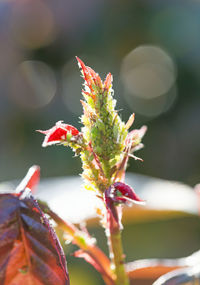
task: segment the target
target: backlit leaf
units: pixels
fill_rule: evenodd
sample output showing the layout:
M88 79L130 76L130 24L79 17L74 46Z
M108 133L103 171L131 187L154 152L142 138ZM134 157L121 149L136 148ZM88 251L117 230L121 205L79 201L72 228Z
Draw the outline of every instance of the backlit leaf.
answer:
M66 269L66 261L58 240L54 232L51 228L46 217L42 212L38 205L29 192L24 191L16 194L0 194L0 285L15 285L19 284L34 285L69 285L69 278Z
M20 191L27 189L25 188L29 188L33 194L34 192L35 194L35 190L38 185L40 178L40 167L36 165L33 165L28 171L26 175L17 187L16 190L17 193L22 192Z

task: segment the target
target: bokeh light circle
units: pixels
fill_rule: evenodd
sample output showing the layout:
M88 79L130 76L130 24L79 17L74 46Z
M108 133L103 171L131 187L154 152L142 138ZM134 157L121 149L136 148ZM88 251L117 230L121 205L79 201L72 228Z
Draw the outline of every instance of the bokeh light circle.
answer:
M147 116L156 116L170 107L176 97L176 89L175 85L176 77L176 66L172 58L168 54L168 53L159 47L150 45L141 46L131 51L123 60L121 70L121 78L124 88L125 98L129 106L137 112Z
M121 73L122 80L124 84L128 91L136 96L144 98L153 98L161 95L167 92L172 86L176 78L176 70L175 65L173 61L169 55L159 47L151 46L140 46L129 53L124 59L122 64Z
M25 61L20 64L17 69L14 73L11 79L10 86L10 93L11 97L15 100L17 104L25 108L32 109L43 107L47 105L53 98L56 92L56 80L55 75L52 69L46 64L42 62L38 61L33 61Z
M158 116L163 113L167 112L173 105L176 100L177 96L177 89L175 85L169 90L169 92L163 96L156 97L151 99L148 99L140 98L129 93L125 92L124 96L129 108L134 112L144 116L147 117L154 117Z
M22 47L29 49L36 49L47 45L51 43L55 39L56 35L56 29L55 20L52 12L48 6L44 1L36 0L32 1L21 1L12 5L12 11L10 21L11 26L13 35L17 43Z

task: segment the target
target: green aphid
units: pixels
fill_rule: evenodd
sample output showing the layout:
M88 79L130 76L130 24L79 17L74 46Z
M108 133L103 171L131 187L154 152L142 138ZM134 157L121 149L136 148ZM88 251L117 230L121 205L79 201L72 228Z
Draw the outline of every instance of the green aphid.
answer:
M102 149L98 144L96 147L95 145L95 150L97 154L102 154Z
M67 134L67 138L66 136L68 142L70 142L72 137L72 135L69 131Z
M92 138L94 138L98 136L99 132L98 126L97 128L96 126L92 128L91 132Z
M99 120L97 122L97 127L100 129L98 130L105 131L105 126L103 122Z
M113 167L115 164L116 166L117 160L118 159L112 159L109 161L110 167Z
M100 172L96 169L93 169L93 174L96 180L98 177L98 173Z
M75 155L77 156L81 153L82 149L81 148L77 148L75 151Z
M92 84L92 88L94 91L94 92L98 94L100 90L99 91L99 87L95 84Z
M29 270L29 267L25 265L25 266L22 267L18 269L19 272L23 274L27 274Z
M90 107L94 109L95 107L94 101L91 97L87 96L87 101Z
M93 161L94 157L93 155L90 155L88 158L89 161Z
M85 150L84 155L85 153L85 157L89 157L90 156L90 152L87 150Z
M99 93L98 97L101 102L103 99L103 97L101 93Z
M115 140L117 141L117 140L119 136L119 126L115 124L113 127L113 132Z
M99 100L96 102L96 108L100 113L101 105L101 104Z
M84 237L79 234L76 235L79 241L82 245L82 246L86 246L87 244L86 239L85 241L85 237Z

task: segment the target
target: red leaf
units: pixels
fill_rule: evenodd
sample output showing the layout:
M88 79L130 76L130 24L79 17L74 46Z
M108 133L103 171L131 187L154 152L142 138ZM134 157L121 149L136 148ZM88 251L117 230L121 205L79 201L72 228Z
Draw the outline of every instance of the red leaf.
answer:
M104 82L104 86L105 90L107 90L108 91L112 83L113 78L112 77L111 73L108 73Z
M80 249L81 250L77 250L76 253L75 251L73 255L76 257L83 258L95 268L96 270L102 274L104 273L104 272L101 266L98 262L97 260L96 260L88 253L87 252Z
M104 196L106 206L110 214L112 214L112 215L117 223L119 222L119 220L117 210L115 206L115 203L120 204L125 204L129 202L130 202L143 205L145 204L145 201L141 200L136 194L132 188L128 185L124 183L120 182L116 182L112 185L105 191ZM116 192L119 191L120 193Z
M65 141L67 138L67 134L70 133L71 133L72 136L77 136L79 133L79 131L74 127L70 125L62 123L62 121L58 121L55 126L48 130L44 131L40 130L36 130L39 132L43 134L45 134L45 138L43 142L42 146L45 147L49 145L60 143L63 141Z
M128 185L124 183L120 182L117 182L113 184L113 185L115 189L120 191L123 196L121 197L116 197L116 203L119 199L119 201L125 201L123 202L129 201L137 204L144 204L145 202L138 197L132 188Z
M99 77L98 73L97 73L90 67L88 66L86 67L87 69L90 74L90 75L94 81L97 86L102 87L102 82L100 76Z
M20 193L19 192L26 189L27 188L29 188L33 194L35 191L35 189L39 182L40 178L40 167L36 165L33 165L28 171L26 175L18 186L16 190L16 193Z
M93 91L92 85L94 84L93 78L90 73L90 72L83 62L82 60L77 57L76 58L77 60L80 68L81 68L83 75L84 78L87 84L91 91Z
M77 57L76 57L79 66L82 71L83 75L83 76L88 87L90 88L91 92L93 92L94 91L93 86L94 85L100 88L102 88L102 82L100 76L91 68L85 65L82 60Z
M69 285L69 278L66 269L66 261L58 240L54 232L50 226L47 219L42 212L37 203L30 194L26 194L26 191L16 194L0 194L0 278L0 285L14 285L18 284L35 285Z
M105 263L103 267L100 261L102 256L101 251L98 251L97 248L93 248L93 253L91 252L87 252L86 250L82 250L82 249L76 251L73 255L76 257L83 258L89 263L101 274L105 281L106 279L108 283L105 284L114 284L113 277L110 271L110 264L107 264L107 268ZM107 263L107 260L106 261Z

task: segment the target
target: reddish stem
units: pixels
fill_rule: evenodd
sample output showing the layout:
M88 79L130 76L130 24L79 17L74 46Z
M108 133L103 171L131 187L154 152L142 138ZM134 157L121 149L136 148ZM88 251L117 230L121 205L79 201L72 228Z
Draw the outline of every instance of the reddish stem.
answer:
M111 269L111 266L110 261L106 255L95 245L93 240L87 233L80 231L77 227L70 223L65 221L61 218L47 206L41 203L39 203L40 206L42 210L46 213L56 222L57 226L73 238L73 243L76 243L75 244L89 255L90 255L92 259L96 261L101 268L102 272L103 272L102 277L104 280L105 284L110 285L114 285L115 276Z

